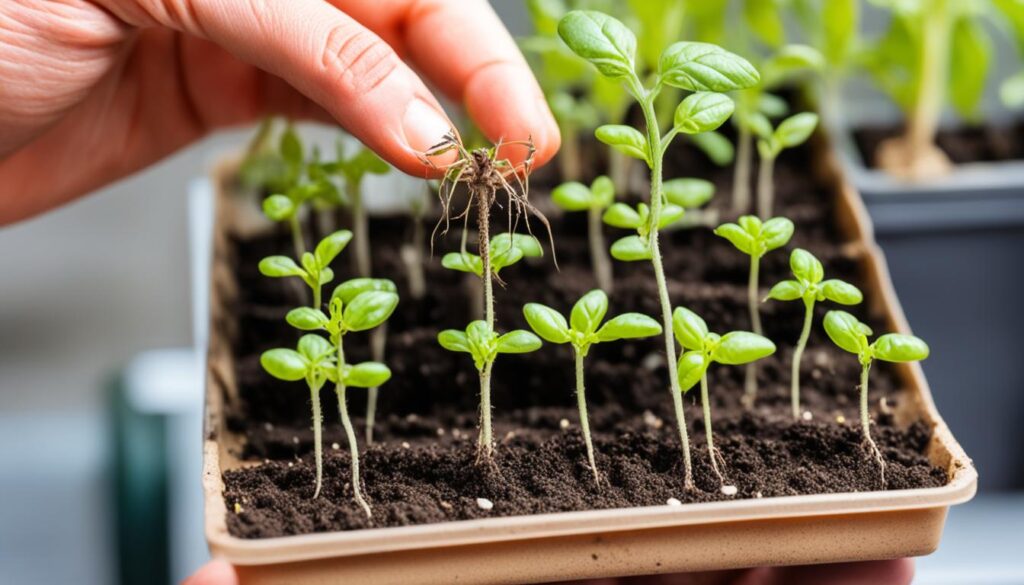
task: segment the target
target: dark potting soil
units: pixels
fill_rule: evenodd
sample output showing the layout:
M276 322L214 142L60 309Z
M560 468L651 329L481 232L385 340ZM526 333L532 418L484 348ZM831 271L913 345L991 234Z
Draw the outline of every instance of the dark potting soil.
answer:
M1024 121L1015 121L999 124L975 125L941 129L936 138L937 145L946 153L954 164L960 164L976 162L994 162L1024 159ZM875 158L879 145L885 140L899 135L903 128L895 125L862 127L853 132L854 140L863 160L872 168L876 167Z
M494 467L474 465L479 381L468 355L448 353L435 342L440 328L463 328L472 318L473 281L440 267L440 255L459 246L455 232L435 241L436 254L424 264L429 289L423 299L412 299L397 247L409 237L408 218L373 221L374 272L397 281L403 299L387 327L387 362L395 376L381 389L374 444L367 446L362 434L365 391L349 391L349 408L359 428L362 477L374 514L370 521L352 500L348 453L333 391L323 389L325 462L323 492L313 500L314 472L308 391L303 384L278 382L260 369L259 353L273 347L293 347L299 335L282 319L289 308L306 303L297 286L259 276L256 266L261 257L291 249L287 233L236 243L235 260L241 295L237 305L238 333L234 348L240 403L228 409L228 428L244 438L239 456L252 465L225 473L228 528L234 536L252 538L538 513L665 504L670 497L685 502L939 486L948 478L924 456L932 431L922 422L900 427L888 411L905 398L891 369L880 363L871 373L873 433L887 461L886 486L863 448L858 416L858 360L833 346L819 325L827 306L820 303L802 370L802 400L812 419L794 422L789 411L789 363L802 323L801 303L768 302L761 306L766 333L779 347L777 354L759 362L759 394L753 411L741 406L743 367L712 367L709 374L715 442L724 459L726 483L737 487L737 495L724 496L709 464L698 390L685 397L697 490L684 492L682 461L661 337L595 346L586 362L587 400L602 484L595 487L578 425L571 355L566 347L547 344L533 355L500 357L495 366L492 394L497 448ZM702 314L714 332L749 328L746 301L747 258L703 227L665 232L663 252L672 301ZM582 294L593 288L583 214L562 214L545 205L551 183L541 171L532 183L531 200L549 210L560 272L549 257L524 262L502 271L507 285L495 288L499 330L527 327L520 307L534 300L567 312ZM786 153L776 169L779 212L798 224L792 244L761 259L762 290L788 276L788 250L803 246L824 261L827 276L858 282L856 249L842 242L832 221L832 193L815 181L808 148ZM630 310L660 316L650 263L617 263L609 316ZM732 172L714 167L702 156L684 145L669 152L666 176L702 176L715 182L719 191L709 207L725 218ZM346 352L354 362L368 358L366 333L346 337ZM337 282L351 274L347 251L336 262ZM850 310L880 331L881 325L864 305ZM626 232L605 228L609 243ZM481 509L478 497L492 501L493 509ZM492 230L504 227L496 216Z

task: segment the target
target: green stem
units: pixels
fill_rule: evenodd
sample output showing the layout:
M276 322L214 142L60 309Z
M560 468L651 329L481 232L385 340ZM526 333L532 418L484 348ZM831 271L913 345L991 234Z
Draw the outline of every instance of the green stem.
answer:
M597 470L589 425L585 396L584 375L584 356L577 347L574 352L575 356L576 376L577 387L576 390L580 421L581 428L586 445L588 460L594 476L595 485L600 486L599 472Z
M352 203L353 215L354 254L355 268L357 274L362 277L371 277L371 268L370 247L368 235L368 218L362 199L361 188L357 185L350 185L349 194Z
M567 124L561 125L562 143L558 158L559 168L561 176L563 182L574 181L578 181L582 175L582 160L579 142L580 139L578 129L571 125Z
M486 461L490 461L493 454L493 441L491 421L491 403L490 399L492 362L487 362L479 372L480 378L481 405L480 410L480 432L478 440L477 458L477 462Z
M686 425L681 391L676 364L676 351L672 325L672 310L660 252L658 223L663 206L662 179L661 138L653 103L646 91L639 87L639 82L634 80L635 87L631 90L639 99L645 120L651 160L651 215L650 246L652 253L651 260L655 275L662 315L664 339L670 382L670 387L684 458L684 488L690 490L694 488L689 440Z
M379 387L368 388L365 429L365 435L368 446L374 442L375 417L379 393ZM382 363L384 359L385 348L387 332L387 326L385 322L370 333L371 357L373 361Z
M753 153L753 138L751 132L741 123L738 130L738 144L736 154L736 162L734 171L732 201L732 207L734 212L741 214L749 213L751 204L750 183L750 172Z
M933 146L945 97L946 80L948 72L949 38L951 30L948 6L948 0L933 0L925 13L921 35L919 81L916 91L914 105L907 128L907 141L912 150L912 154L925 152Z
M754 334L763 335L763 331L759 311L758 295L759 289L759 263L760 257L755 254L751 254L748 288L748 305L751 324ZM749 362L745 368L745 386L744 403L747 408L753 407L757 391L757 377L758 367L756 362Z
M870 429L870 419L868 406L869 396L868 387L871 362L863 363L862 369L860 389L860 408L861 422L865 441L868 445L871 453L879 467L880 471L880 479L883 490L886 486L885 475L886 465L883 457L877 445L871 436Z
M620 197L628 196L631 192L631 172L634 161L631 157L614 149L610 149L609 156L609 175L615 187L615 192Z
M313 300L312 308L320 311L322 304L322 286L318 284L312 288L312 292Z
M803 353L809 338L813 317L814 300L805 300L805 315L803 327L793 356L793 360L791 370L791 390L792 412L795 420L799 419L800 415L800 367Z
M314 380L307 378L311 393L315 461L316 465L316 485L313 499L317 498L321 490L322 484L322 420L321 405L319 391L323 384Z
M758 216L763 220L770 218L773 210L774 191L773 182L774 157L762 158L759 166L758 179L758 191L757 195L758 203Z
M714 445L712 427L707 377L706 370L701 377L701 395L705 430L708 447L709 457L713 470L718 478L720 483L725 483L718 465L717 459L718 455Z
M338 381L336 385L336 390L339 406L339 410L350 451L352 483L354 498L365 512L369 519L372 515L371 508L362 495L359 471L359 453L354 430L349 415L347 407L346 387L342 379L345 361L342 341L339 337L337 348L338 364Z
M303 234L297 211L289 219L289 221L296 261L301 261L301 259L306 250Z
M588 231L591 261L598 287L610 295L613 287L612 268L603 232L602 221L602 209L593 206L588 212L589 218L589 227Z

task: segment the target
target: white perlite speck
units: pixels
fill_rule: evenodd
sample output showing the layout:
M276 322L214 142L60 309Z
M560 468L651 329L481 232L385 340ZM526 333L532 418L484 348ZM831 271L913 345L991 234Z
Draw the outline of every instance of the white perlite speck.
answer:
M401 446L404 449L408 449L410 448L410 444L407 442L403 442L402 441Z
M762 492L759 491L755 493L755 498L761 499L763 496Z
M331 445L332 450L339 450L340 448L340 447L339 443L336 442Z
M733 496L737 494L738 490L736 486L732 485L724 485L720 488L722 493L727 496Z
M494 506L493 502L488 499L484 498L477 498L476 501L477 506L481 509L487 511L491 510Z
M813 414L809 411L804 411L801 416L802 416L803 420L808 421L812 420L813 418Z
M682 502L676 498L673 497L668 499L667 498L666 505L671 506L681 506Z
M566 419L564 418L559 421L559 425L562 430L565 430L569 428L570 424L570 422Z

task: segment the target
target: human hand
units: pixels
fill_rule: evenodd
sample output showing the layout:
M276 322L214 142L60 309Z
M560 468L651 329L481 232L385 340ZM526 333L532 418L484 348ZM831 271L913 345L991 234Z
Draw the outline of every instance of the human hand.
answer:
M233 567L225 561L221 560L213 560L202 567L194 574L180 584L183 585L238 585L239 581L236 573Z
M296 118L335 120L396 167L421 177L437 172L425 167L416 155L437 143L452 126L435 98L407 62L418 69L439 89L463 105L489 139L534 139L537 165L545 163L559 147L559 132L538 86L515 43L485 0L8 0L0 3L0 224L16 221L53 207L150 164L218 128L247 123L274 112Z

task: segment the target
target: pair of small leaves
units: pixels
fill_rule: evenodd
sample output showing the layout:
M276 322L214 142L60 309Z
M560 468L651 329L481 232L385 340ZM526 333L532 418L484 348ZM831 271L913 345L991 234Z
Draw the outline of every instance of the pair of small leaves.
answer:
M818 115L810 112L802 112L794 115L784 120L773 130L765 117L758 112L751 115L749 121L753 130L760 138L758 142L758 150L762 158L774 160L783 149L795 147L805 142L813 133L819 121Z
M485 321L477 320L469 324L465 331L453 330L446 330L439 333L438 340L441 346L450 351L468 353L472 356L477 369L482 370L496 359L498 354L519 354L532 352L540 348L542 344L541 340L534 334L524 330L515 330L500 336L489 327Z
M862 302L863 296L860 290L855 286L838 279L824 280L824 272L821 262L810 252L797 248L791 254L789 263L796 280L785 280L776 284L770 290L767 298L783 301L802 299L807 303L828 300L845 305L855 305Z
M912 335L896 334L884 334L870 344L867 337L873 333L869 327L847 312L835 310L827 313L824 320L824 325L826 332L835 344L845 351L858 355L861 363L867 365L874 359L892 362L908 362L924 360L929 356L930 349L924 341Z
M651 259L653 254L649 244L651 229L650 207L644 203L639 203L635 209L624 203L616 203L607 209L602 218L605 223L614 227L626 229L633 229L637 231L637 235L626 236L614 242L610 249L612 257L621 261L638 261ZM670 203L663 205L657 228L663 228L680 220L685 215L685 208Z
M572 308L568 323L563 315L554 309L539 303L530 303L524 306L524 314L531 328L544 340L558 344L571 343L582 355L586 355L590 346L596 343L614 341L624 339L648 337L660 333L662 329L658 322L650 317L637 313L628 313L617 316L602 324L608 309L608 297L602 290L593 290L583 296Z
M823 70L825 65L825 60L821 52L811 46L800 44L789 44L780 48L764 62L761 68L762 74L762 86L766 88L773 88L796 81L800 77Z
M745 254L759 258L769 251L779 248L788 243L794 232L794 225L789 219L782 217L776 217L763 222L755 216L747 215L739 218L737 224L731 223L722 224L714 230L715 234L728 240L739 250Z
M381 175L390 172L390 166L372 150L360 144L355 154L350 157L345 158L345 148L343 142L339 140L336 144L337 156L337 161L321 165L326 173L339 174L351 185L358 186L367 174Z
M321 386L323 379L338 383L338 369L332 356L334 348L328 341L317 335L309 334L302 337L299 342L298 351L285 348L272 349L263 353L260 359L262 367L270 374L276 378L287 381L296 381L304 379L315 381L316 386ZM346 364L341 369L341 382L347 386L369 388L379 387L390 379L391 371L386 365L375 362L365 362L353 365ZM319 353L314 357L309 354L312 347L315 351L326 350L327 354Z
M567 211L582 211L594 209L605 209L613 203L615 194L614 189L614 183L606 176L596 177L590 187L575 181L564 183L555 188L552 193L552 201L561 208Z
M383 290L366 289L351 296L349 301L342 300L346 294L338 294L337 290L329 305L329 315L318 309L302 307L291 310L286 317L287 322L297 329L310 331L323 329L333 336L340 336L349 332L364 331L378 326L389 318L397 306L399 298L395 292ZM339 290L346 285L340 285Z
M698 383L712 362L728 365L741 365L761 359L774 353L776 348L773 342L763 336L744 331L736 331L720 335L709 331L705 321L697 314L683 307L677 307L673 314L673 333L686 352L679 358L678 371L681 389L684 393Z
M502 269L512 265L525 258L534 258L543 256L543 250L538 240L533 236L521 234L502 233L491 239L489 245L491 270L494 275L498 275ZM445 255L442 259L442 265L446 268L462 272L472 273L482 278L483 274L483 262L480 256L466 252L452 252Z
M309 287L314 288L330 282L333 278L333 272L329 266L352 239L352 232L345 230L339 230L327 236L319 242L313 252L307 252L300 258L301 266L289 257L277 255L262 259L259 264L259 271L264 275L270 277L283 277L296 276L301 278Z

